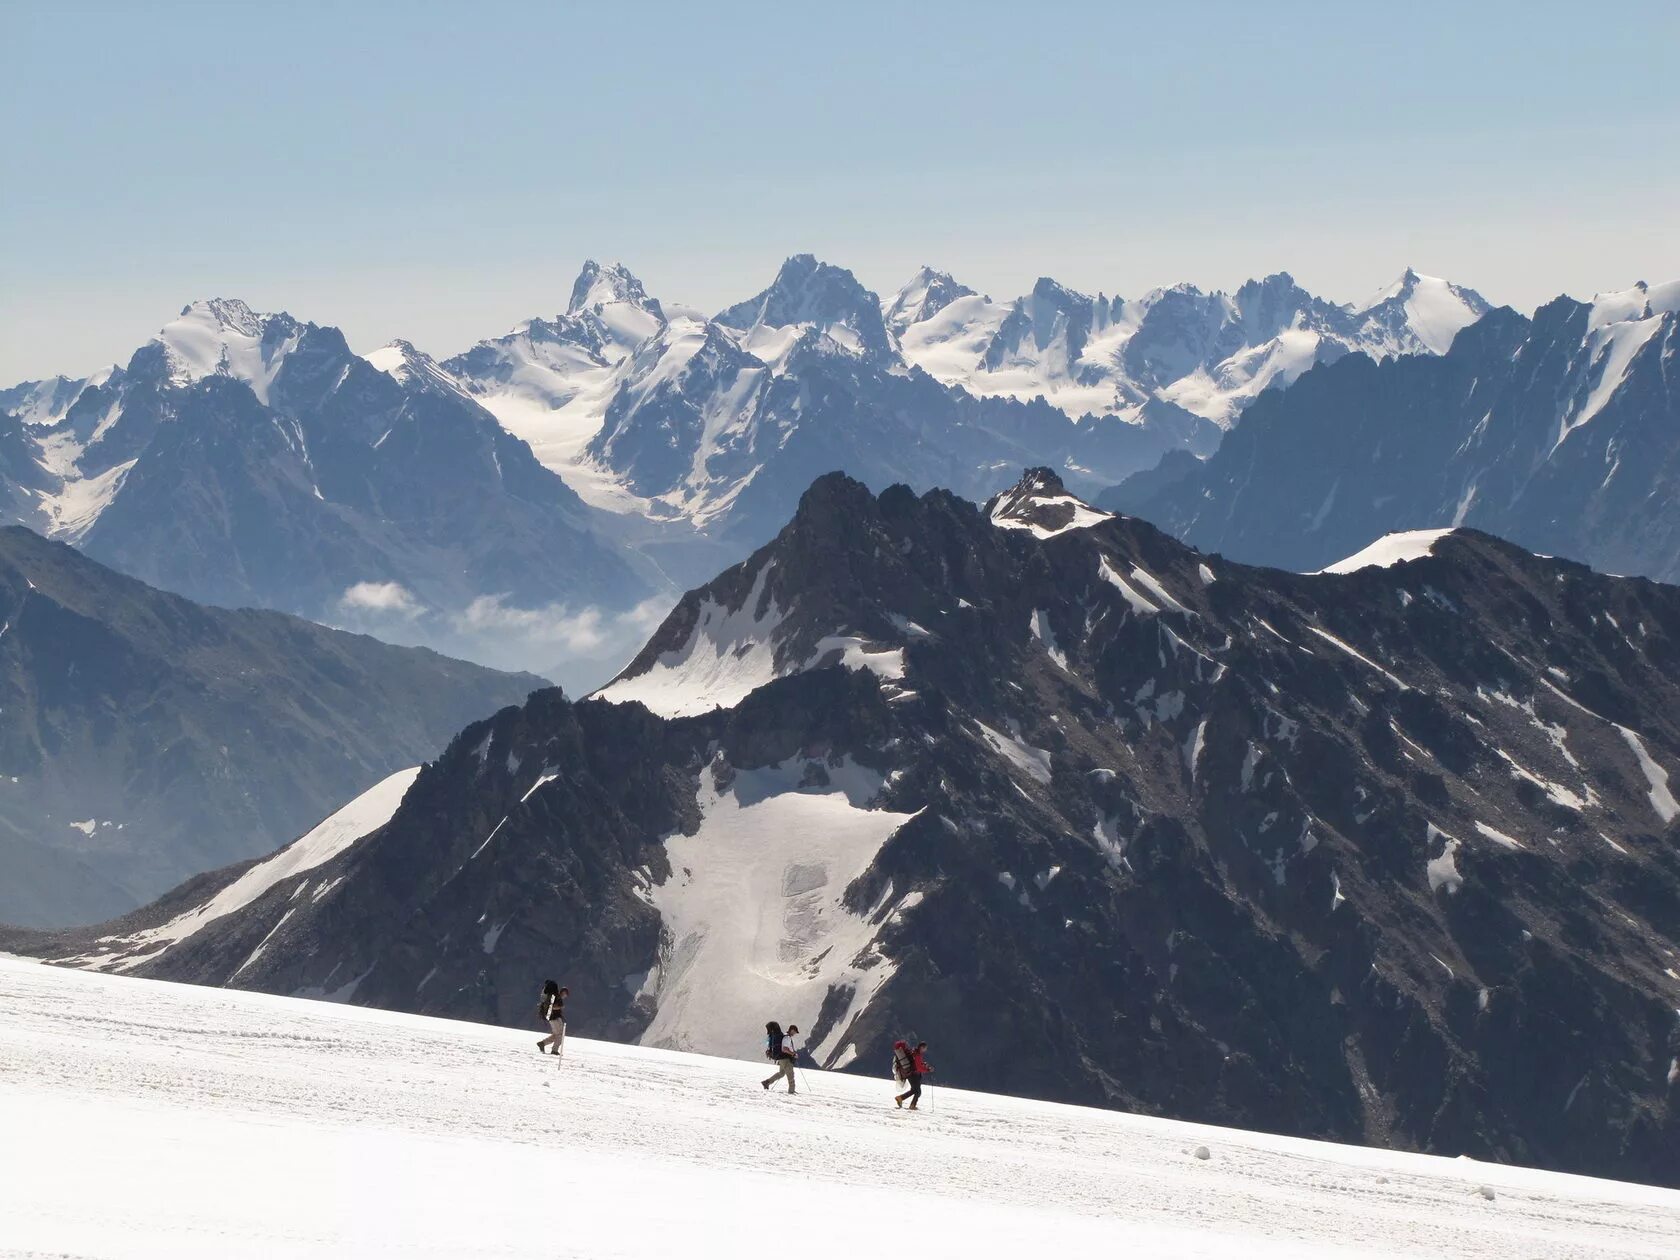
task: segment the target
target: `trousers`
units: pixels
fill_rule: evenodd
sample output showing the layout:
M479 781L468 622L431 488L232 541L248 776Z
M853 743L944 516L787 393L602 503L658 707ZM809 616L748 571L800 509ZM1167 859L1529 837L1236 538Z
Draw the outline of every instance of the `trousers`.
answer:
M563 1055L565 1032L565 1022L561 1019L550 1019L548 1022L551 1029L551 1035L539 1042L539 1049L552 1046L555 1053Z

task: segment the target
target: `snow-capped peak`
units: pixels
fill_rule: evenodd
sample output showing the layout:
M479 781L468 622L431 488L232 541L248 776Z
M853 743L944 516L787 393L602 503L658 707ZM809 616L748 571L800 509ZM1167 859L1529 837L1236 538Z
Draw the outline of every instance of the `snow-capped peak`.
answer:
M200 299L183 307L179 319L214 325L222 329L251 336L260 336L268 320L276 316L256 312L243 300L226 298ZM281 314L281 318L290 319L289 315Z
M932 317L960 298L974 296L975 291L959 283L948 273L923 265L884 308L883 313L887 325L896 332Z
M754 297L720 312L715 318L718 324L746 333L745 347L769 363L777 360L788 347L788 336L773 336L777 330L816 327L845 350L862 356L888 355L894 346L883 320L880 300L860 283L850 271L822 261L807 253L788 258L769 287Z
M599 312L612 303L625 303L657 313L659 309L657 301L649 298L641 281L620 262L604 266L591 259L585 261L574 284L567 310L568 315L576 316L588 311Z
M54 424L63 418L86 391L103 385L122 370L112 363L87 377L72 379L60 375L41 380L23 382L0 391L0 411L12 414L26 425L43 426Z
M1489 303L1477 293L1440 278L1420 274L1408 266L1402 276L1364 303L1349 308L1350 314L1359 317L1359 335L1378 353L1414 353L1422 350L1444 355L1457 333L1492 309Z
M546 331L558 335L559 339L584 346L608 363L617 363L666 325L666 316L659 302L648 296L641 282L620 263L603 266L593 260L586 260L575 283L566 314L554 325L545 326Z
M262 314L238 299L217 298L193 302L183 308L179 316L164 326L152 341L163 348L173 382L187 385L212 375L223 375L247 382L261 403L267 404L269 387L285 356L297 345L307 327L286 313Z
M1362 303L1350 304L1350 310L1356 314L1363 313L1393 299L1409 296L1423 278L1409 265L1399 278L1379 290L1371 297Z
M1067 491L1059 476L1049 468L1038 467L1025 470L1021 479L1014 487L995 496L984 509L994 525L1000 528L1026 530L1042 540L1071 530L1087 528L1113 519L1112 515L1092 507Z
M441 368L434 359L403 339L398 339L362 356L370 365L405 385L423 381L456 391L460 389L458 382Z
M1630 289L1594 294L1588 319L1588 330L1592 331L1617 323L1643 320L1659 315L1680 310L1680 280L1654 286L1640 280Z
M1089 306L1093 299L1087 295L1072 289L1047 276L1040 276L1035 283L1031 295L1033 301L1048 303L1064 311Z

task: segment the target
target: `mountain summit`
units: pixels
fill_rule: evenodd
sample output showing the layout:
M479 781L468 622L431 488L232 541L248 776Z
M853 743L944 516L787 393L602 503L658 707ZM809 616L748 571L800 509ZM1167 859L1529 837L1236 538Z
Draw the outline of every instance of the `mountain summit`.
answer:
M808 253L787 258L770 286L754 297L718 313L716 323L748 333L747 348L756 350L773 341L785 342L785 330L806 328L815 329L846 351L866 357L886 357L894 348L882 317L880 300L858 282L852 272L821 261Z
M640 280L619 262L604 267L592 260L586 260L574 284L566 313L575 317L591 311L598 311L611 303L624 303L640 307L662 319L663 315L656 300L649 298Z

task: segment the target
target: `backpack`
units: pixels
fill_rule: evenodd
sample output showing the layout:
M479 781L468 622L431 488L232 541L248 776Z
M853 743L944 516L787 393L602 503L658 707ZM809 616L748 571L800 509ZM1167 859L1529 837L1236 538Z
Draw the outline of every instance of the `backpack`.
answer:
M901 1050L895 1047L893 1055L893 1072L895 1079L901 1083L907 1080L914 1065L912 1054L907 1050Z
M776 1021L771 1021L766 1024L767 1043L766 1048L766 1058L772 1061L778 1060L781 1055L781 1045L783 1038L783 1033L780 1025Z

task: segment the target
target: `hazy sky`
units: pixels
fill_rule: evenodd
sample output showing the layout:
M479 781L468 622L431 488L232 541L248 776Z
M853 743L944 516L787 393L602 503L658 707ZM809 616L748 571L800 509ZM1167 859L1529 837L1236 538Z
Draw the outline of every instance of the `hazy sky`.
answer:
M183 4L0 0L0 383L123 359L189 299L222 294L342 327L362 351L401 335L434 352L452 352L529 316L559 310L582 258L623 259L658 296L715 309L760 289L789 252L814 251L888 293L926 261L997 297L1016 295L1045 273L1078 288L1130 295L1181 279L1217 288L1280 269L1333 299L1363 298L1410 264L1526 310L1548 297L1680 277L1680 3L1412 3L777 3L387 3Z

